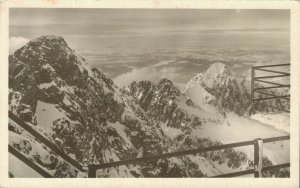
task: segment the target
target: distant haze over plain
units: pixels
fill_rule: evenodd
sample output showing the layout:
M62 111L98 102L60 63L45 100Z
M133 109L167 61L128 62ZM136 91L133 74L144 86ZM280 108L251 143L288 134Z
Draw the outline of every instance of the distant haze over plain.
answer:
M251 65L264 64L289 63L290 19L290 10L227 10L167 9L39 9L11 8L10 13L10 34L10 54L30 40L42 35L58 35L63 37L69 45L84 57L95 67L99 68L107 75L115 80L119 86L123 86L134 80L141 80L146 79L154 81L166 77L179 84L184 84L196 74L204 70L212 63L219 62L229 65L241 75L248 75L248 71Z

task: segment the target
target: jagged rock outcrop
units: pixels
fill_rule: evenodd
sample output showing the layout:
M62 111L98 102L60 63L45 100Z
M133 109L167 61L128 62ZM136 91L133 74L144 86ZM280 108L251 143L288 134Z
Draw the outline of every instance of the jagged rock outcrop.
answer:
M201 121L199 117L188 112L187 108L194 109L195 111L199 110L197 106L190 100L183 95L180 90L176 88L170 80L162 79L156 84L149 81L134 82L129 85L126 89L132 96L136 98L137 102L146 113L150 117L156 120L166 124L167 126L176 128L184 130L194 127L201 126Z

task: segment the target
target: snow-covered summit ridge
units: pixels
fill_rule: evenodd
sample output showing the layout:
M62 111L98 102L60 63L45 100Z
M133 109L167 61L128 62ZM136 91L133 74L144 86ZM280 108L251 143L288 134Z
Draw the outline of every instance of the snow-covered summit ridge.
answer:
M197 82L199 84L209 88L213 88L214 85L222 85L229 81L234 79L235 78L235 74L233 72L229 67L222 63L214 63L204 72L200 73L191 79L188 83L184 90L185 93L193 83L193 82Z
M24 55L35 52L37 53L40 52L45 52L38 55L42 55L41 56L46 54L47 52L54 51L54 50L58 52L66 51L72 51L69 47L68 45L62 37L58 36L49 35L45 35L34 39L30 41L25 45L19 49L15 51L14 55L17 56ZM53 52L52 56L53 55L55 55ZM56 55L60 55L58 53Z
M214 63L204 72L200 73L191 79L188 83L183 91L183 93L187 94L191 99L194 102L198 105L204 108L209 108L212 106L219 109L223 109L233 111L239 114L244 114L250 103L250 96L248 91L244 84L245 82L244 80L240 81L235 74L229 67L224 64L220 63Z
M39 65L42 63L47 63L52 66L54 64L62 64L66 60L71 61L72 63L76 63L81 72L87 72L90 76L94 74L90 67L85 60L72 49L71 49L63 38L59 36L45 35L32 40L22 47L16 51L12 56L25 63ZM63 68L65 65L58 65L57 67Z
M206 74L208 76L216 77L221 74L227 73L231 73L231 71L225 64L221 63L215 63L213 64L207 69Z

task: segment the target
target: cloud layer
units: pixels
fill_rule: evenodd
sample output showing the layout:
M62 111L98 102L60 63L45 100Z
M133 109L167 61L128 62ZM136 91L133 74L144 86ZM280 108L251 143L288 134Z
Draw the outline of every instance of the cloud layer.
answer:
M163 78L167 78L171 80L174 80L178 75L177 70L174 68L165 68L159 69L158 66L157 66L153 65L155 66L150 66L137 69L134 69L129 72L122 74L114 79L115 84L119 86L120 87L128 86L131 82L136 81L138 82L143 80L147 80L155 82Z

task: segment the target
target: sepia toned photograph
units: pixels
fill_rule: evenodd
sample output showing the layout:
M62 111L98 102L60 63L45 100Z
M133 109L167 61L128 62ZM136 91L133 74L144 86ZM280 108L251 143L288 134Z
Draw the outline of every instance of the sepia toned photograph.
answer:
M9 8L8 98L8 178L15 178L274 178L290 178L290 168L294 165L290 159L290 94L291 59L290 55L291 11L287 9L190 9L74 8Z

